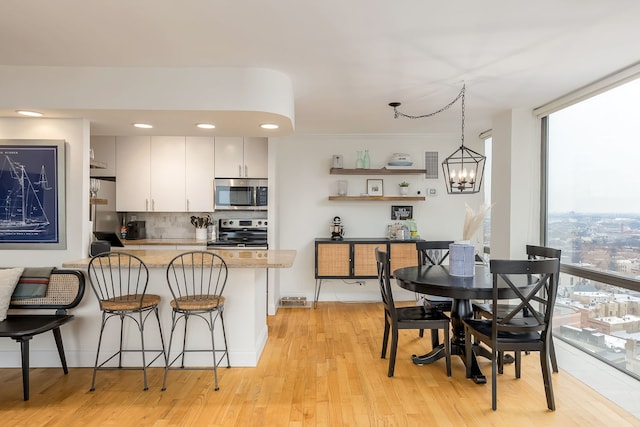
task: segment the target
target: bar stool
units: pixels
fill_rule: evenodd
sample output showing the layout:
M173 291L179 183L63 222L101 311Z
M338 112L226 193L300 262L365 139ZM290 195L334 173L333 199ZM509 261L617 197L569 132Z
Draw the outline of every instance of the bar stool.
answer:
M94 391L97 371L103 369L143 369L144 390L148 390L147 377L147 367L161 356L166 359L165 347L158 312L158 306L161 300L160 296L146 293L149 275L147 266L139 257L123 252L108 252L95 255L89 263L88 274L92 288L98 300L102 316L102 320L91 387L89 391ZM100 351L105 328L108 321L113 318L120 318L120 332L119 349L100 364ZM162 348L157 350L145 349L144 326L152 312L155 316L157 321L160 340ZM140 334L141 349L124 349L124 343L125 319L130 319L135 323ZM140 352L142 357L142 367L123 367L123 354L130 352ZM105 365L117 356L118 362L117 368ZM148 364L146 361L146 353L158 353Z
M215 391L219 390L217 368L226 356L227 368L230 368L227 340L223 314L224 310L225 299L222 294L226 285L228 270L226 263L219 255L208 251L190 251L179 255L169 262L166 273L167 282L173 297L170 303L172 310L172 322L170 338L162 390L166 390L167 377L169 369L212 369L208 367L193 367L185 368L185 357L186 353L211 352L213 360L214 383ZM210 349L187 349L186 345L189 320L193 316L203 319L210 331L211 345ZM180 320L184 320L184 328L182 340L182 350L171 360L171 350L176 329ZM220 320L221 330L224 342L224 349L216 349L215 336L215 327L218 319ZM179 359L181 359L179 367L171 367ZM221 352L219 359L215 356Z

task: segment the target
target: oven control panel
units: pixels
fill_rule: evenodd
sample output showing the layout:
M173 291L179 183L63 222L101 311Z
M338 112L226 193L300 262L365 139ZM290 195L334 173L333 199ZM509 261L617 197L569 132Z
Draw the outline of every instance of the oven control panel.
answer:
M220 219L219 229L255 229L257 228L266 229L268 225L267 219Z

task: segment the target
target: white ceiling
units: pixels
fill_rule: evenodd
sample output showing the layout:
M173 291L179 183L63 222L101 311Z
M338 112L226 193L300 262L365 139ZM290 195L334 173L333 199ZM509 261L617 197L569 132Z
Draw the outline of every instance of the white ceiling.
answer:
M400 100L404 112L417 115L436 111L456 96L465 81L467 139L491 127L491 116L513 108L534 108L639 61L637 43L640 38L640 3L636 0L542 0L532 1L496 0L475 1L409 0L327 0L319 2L300 0L28 0L7 0L0 2L0 65L23 66L166 67L255 67L273 69L289 76L293 84L295 107L295 132L304 134L347 133L459 133L460 105L433 118L417 120L394 119L388 102ZM46 114L57 117L80 116L92 119L92 134L121 134L133 120L126 112L100 111L59 111L48 109ZM172 112L172 133L193 135L194 117L188 112ZM0 116L15 116L15 110L0 105ZM150 121L156 113L147 110Z

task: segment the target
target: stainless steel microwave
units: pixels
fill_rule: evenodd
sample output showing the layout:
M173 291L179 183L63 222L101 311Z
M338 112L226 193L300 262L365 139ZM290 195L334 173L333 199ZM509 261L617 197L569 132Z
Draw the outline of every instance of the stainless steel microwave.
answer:
M218 178L214 180L214 197L216 210L267 210L268 206L268 180L264 179L228 178Z

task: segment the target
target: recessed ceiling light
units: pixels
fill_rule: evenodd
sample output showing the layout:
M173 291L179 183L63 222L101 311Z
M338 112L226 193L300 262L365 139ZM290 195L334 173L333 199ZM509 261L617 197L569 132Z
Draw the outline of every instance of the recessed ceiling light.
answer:
M215 125L207 123L200 123L196 125L198 128L207 129L214 129L215 127Z
M264 129L277 129L280 127L276 124L270 123L265 123L260 125L260 127Z
M149 129L154 127L150 124L142 123L134 123L133 126L138 128Z
M25 116L34 117L42 117L43 115L43 114L38 112L32 111L22 110L18 110L17 113Z

